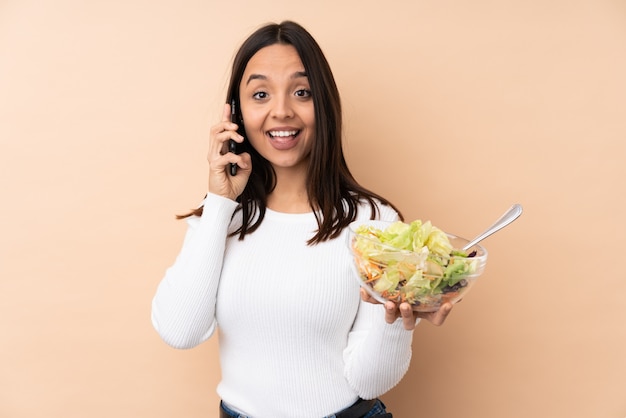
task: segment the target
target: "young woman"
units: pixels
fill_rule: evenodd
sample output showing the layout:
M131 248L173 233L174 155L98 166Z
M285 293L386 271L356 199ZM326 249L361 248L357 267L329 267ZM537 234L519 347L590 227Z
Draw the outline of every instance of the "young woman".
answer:
M219 338L222 379L217 389L221 399L221 417L284 418L357 417L390 416L377 398L399 383L409 367L413 329L421 316L440 326L453 306L447 304L433 314L416 314L408 304L378 304L361 291L350 267L351 257L346 242L346 227L354 220L375 218L393 221L402 217L389 201L359 185L350 173L342 152L342 118L339 94L330 68L317 42L299 25L290 21L262 26L243 43L235 58L222 120L210 130L208 192L200 208L187 216L188 230L181 250L173 265L167 270L153 300L152 323L165 342L176 348L191 348L208 339L217 329ZM236 142L239 153L228 152L230 139ZM235 123L231 122L231 101L235 106ZM234 164L238 170L234 175L229 171Z

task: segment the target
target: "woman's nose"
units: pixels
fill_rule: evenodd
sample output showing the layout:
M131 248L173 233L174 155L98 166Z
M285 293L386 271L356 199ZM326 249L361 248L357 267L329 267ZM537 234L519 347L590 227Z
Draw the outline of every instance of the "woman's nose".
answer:
M286 118L290 118L294 116L293 108L288 97L277 97L274 101L272 108L272 114L271 112L272 117L280 119Z

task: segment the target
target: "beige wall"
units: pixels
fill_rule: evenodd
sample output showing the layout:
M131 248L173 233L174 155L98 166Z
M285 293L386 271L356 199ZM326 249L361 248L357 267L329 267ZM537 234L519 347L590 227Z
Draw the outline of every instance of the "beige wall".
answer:
M205 152L209 126L218 120L230 60L238 43L262 22L293 18L309 28L326 51L342 92L346 116L346 151L355 175L366 185L394 200L409 218L429 219L446 230L468 237L480 231L514 202L522 203L526 211L520 220L485 242L491 257L484 277L441 329L422 323L414 337L414 359L406 379L384 398L399 418L626 417L626 279L623 266L626 158L626 6L619 0L407 1L147 1L0 0L0 158L2 207L0 249L0 412L2 418L215 417L217 401L214 389L219 377L216 340L189 351L174 351L161 342L149 324L150 301L157 284L180 247L185 225L172 217L196 204L206 189Z

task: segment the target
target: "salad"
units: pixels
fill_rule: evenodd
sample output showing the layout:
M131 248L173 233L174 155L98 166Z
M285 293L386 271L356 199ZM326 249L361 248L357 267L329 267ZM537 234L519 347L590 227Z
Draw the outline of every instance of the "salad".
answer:
M454 248L445 232L432 225L430 221L424 222L416 220L409 224L399 221L390 224L383 229L366 224L356 227L351 244L358 272L362 281L367 284L384 299L398 302L407 302L413 305L439 306L442 302L455 300L469 283L469 278L476 270L477 264L474 258L476 251L470 253Z

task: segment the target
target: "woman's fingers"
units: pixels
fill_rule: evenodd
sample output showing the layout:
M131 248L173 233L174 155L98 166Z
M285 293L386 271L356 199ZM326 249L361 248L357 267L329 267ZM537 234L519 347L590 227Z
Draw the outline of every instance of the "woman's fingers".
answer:
M389 301L384 304L385 312L385 321L390 324L394 322L398 317L398 312L397 305L394 303Z
M402 319L403 325L406 330L411 330L415 329L417 317L416 312L414 312L411 305L407 303L401 303L399 307L400 315Z
M231 122L230 118L231 112L231 105L228 103L226 103L223 109L222 121L225 122Z
M434 325L439 326L443 324L450 313L453 307L452 303L445 303L435 312L430 312L418 313L418 317L425 319L432 323Z
M251 171L251 162L250 155L246 153L236 154L229 151L229 141L233 140L238 143L244 142L244 137L237 133L238 125L230 121L230 104L225 104L222 116L222 120L210 129L209 147L207 158L209 165L209 191L235 200L244 189ZM229 175L229 168L230 164L237 164L241 170L234 176Z
M385 319L387 323L391 324L395 322L398 318L401 318L403 326L406 330L413 330L416 324L417 314L418 313L414 312L410 304L406 303L402 303L398 305L393 302L389 301L384 304L385 310Z
M228 141L231 139L239 143L243 142L244 137L237 133L238 125L230 121L230 104L225 104L221 121L212 127L210 131L210 139L209 152L207 158L209 162L213 161L218 159L220 155L225 155L228 151Z
M240 159L236 158L232 155L226 158L222 158L220 157L229 153L228 141L233 140L238 143L243 142L244 138L237 132L238 128L237 124L230 121L230 104L225 104L223 111L222 120L211 128L210 133L210 142L207 160L214 165L218 165L220 169L225 169L226 164L231 163L237 163Z
M366 302L376 304L380 304L380 302L378 301L369 294L365 289L361 287L360 290L360 295L362 300Z
M416 317L410 305L406 303L404 303L399 306L388 300L384 305L385 315L385 321L390 324L394 323L400 316L402 318L404 329L411 330L415 328ZM364 289L360 288L361 299L365 302L376 304L382 304L374 298Z
M445 303L435 312L418 312L413 310L410 304L406 303L402 303L398 305L390 301L384 303L385 313L385 321L390 324L394 322L399 318L402 318L403 325L405 329L410 330L414 329L418 318L424 319L430 322L434 325L439 326L445 322L453 307L452 303ZM365 289L361 288L360 291L361 298L363 301L375 304L380 304L380 302L373 298Z
M211 161L228 152L228 141L232 139L236 142L239 143L243 142L243 137L236 132L237 125L228 122L226 126L224 122L222 122L212 128L212 132L210 138L210 142L207 160ZM234 127L234 129L229 129Z

